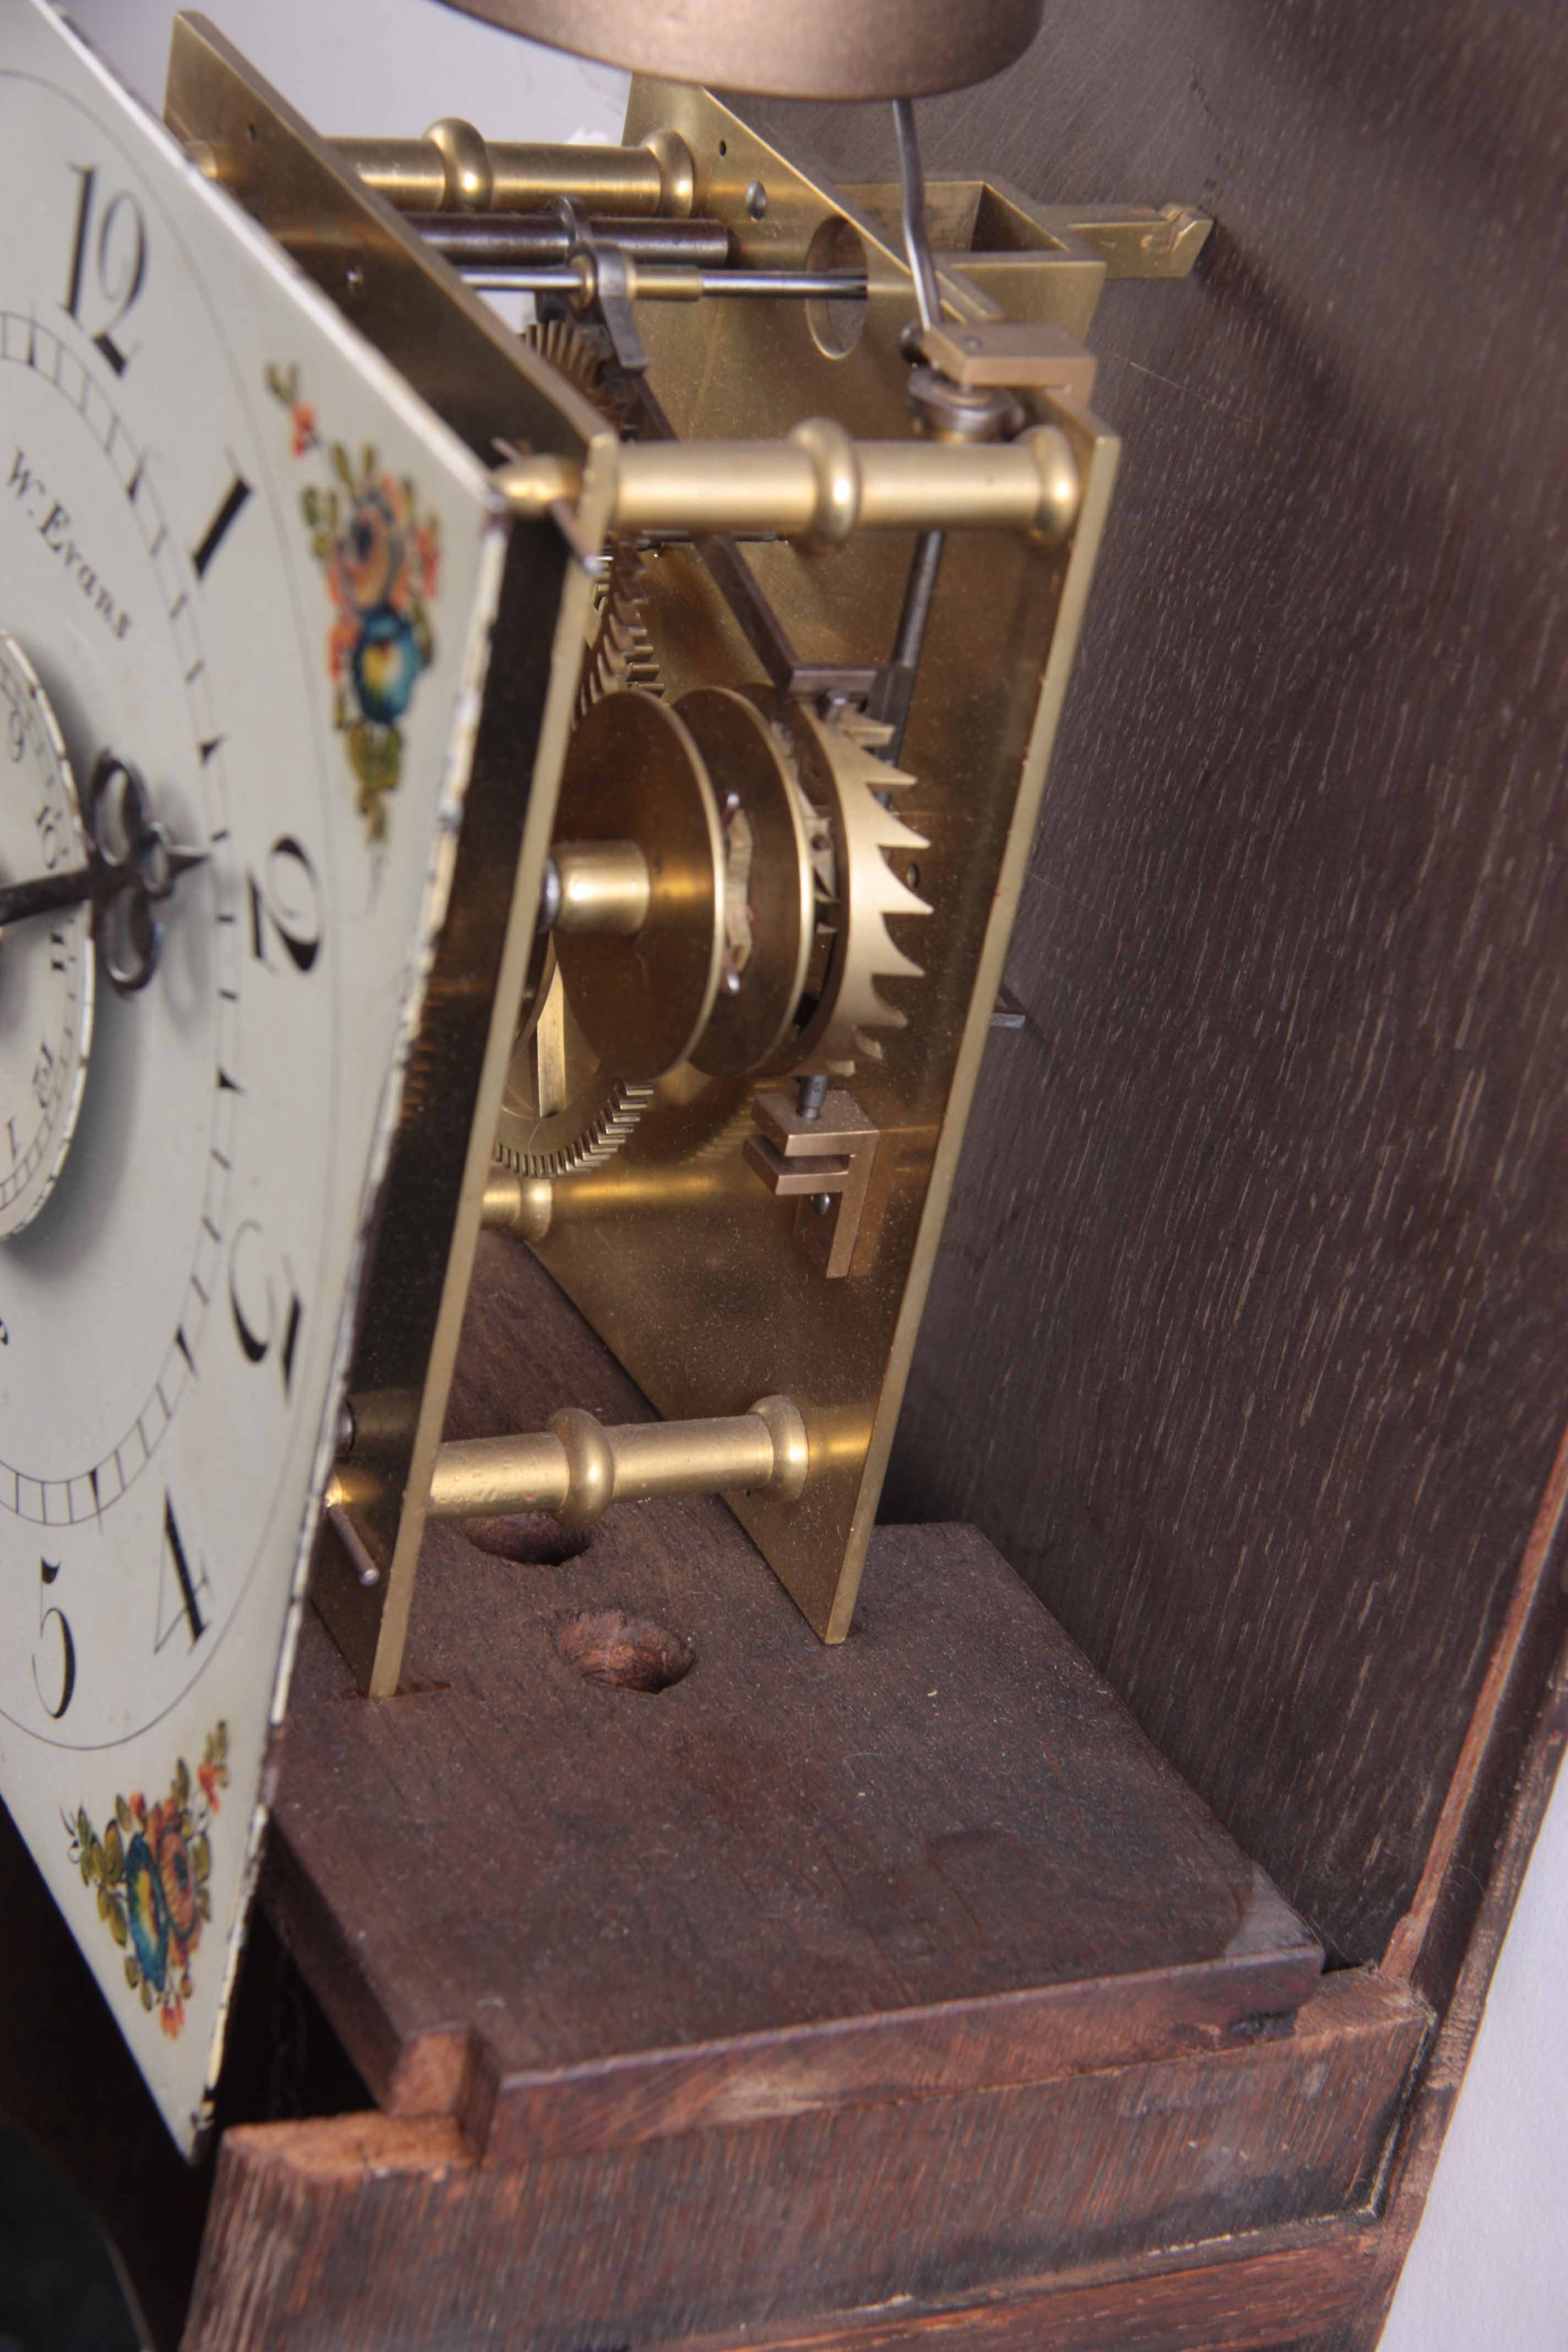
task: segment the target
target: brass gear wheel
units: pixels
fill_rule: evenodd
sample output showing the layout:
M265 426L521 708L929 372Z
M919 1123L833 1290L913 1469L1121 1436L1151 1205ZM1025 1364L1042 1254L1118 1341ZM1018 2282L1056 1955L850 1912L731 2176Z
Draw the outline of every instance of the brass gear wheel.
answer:
M580 683L577 710L579 718L605 694L630 686L662 696L664 686L645 620L648 562L631 540L611 541L609 573L595 600L595 620ZM521 338L623 434L630 423L629 404L606 354L582 328L556 317L524 327Z
M615 1076L598 1063L570 1012L552 945L548 947L514 1045L493 1149L496 1160L526 1178L559 1179L600 1164L619 1151L654 1097L652 1087ZM608 693L632 687L662 695L662 683L643 618L647 565L635 543L613 542L609 573L597 601L579 687L579 717ZM629 422L629 410L604 351L583 330L562 319L537 321L522 330L524 341L620 432Z
M631 540L619 539L611 541L608 572L598 601L596 628L586 655L579 689L577 713L579 719L608 694L632 687L662 698L665 687L646 623L648 560Z
M617 1078L600 1066L571 1014L552 945L548 949L538 988L514 1044L494 1147L493 1158L525 1178L559 1179L602 1163L619 1150L653 1098L654 1087Z
M608 352L584 329L560 317L533 321L521 329L521 339L596 408L617 431L626 431L629 419L630 404L623 384L611 366Z

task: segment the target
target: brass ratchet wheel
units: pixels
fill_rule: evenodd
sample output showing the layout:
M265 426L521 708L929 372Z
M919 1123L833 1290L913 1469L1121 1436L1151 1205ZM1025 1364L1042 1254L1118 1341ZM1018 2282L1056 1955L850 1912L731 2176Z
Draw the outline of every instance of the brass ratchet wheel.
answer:
M561 803L559 856L629 846L646 866L649 897L636 930L574 931L556 940L561 976L575 1019L601 1064L637 1082L655 1082L686 1061L710 1078L852 1068L858 1057L880 1058L879 1033L904 1026L905 1014L882 993L884 983L920 977L920 967L895 943L889 924L929 910L892 866L927 845L889 805L911 780L876 756L887 731L858 713L825 719L806 705L706 688L671 707L643 692L620 691L590 707L569 748Z
M849 1073L858 1059L880 1060L882 1050L877 1032L904 1028L908 1017L880 993L882 982L921 977L921 969L892 940L889 920L930 914L930 908L892 868L890 856L906 861L928 844L896 814L890 802L914 780L877 756L889 730L856 711L823 718L809 704L791 700L776 706L772 726L811 812L815 935L807 980L787 1033L757 1075L816 1072Z

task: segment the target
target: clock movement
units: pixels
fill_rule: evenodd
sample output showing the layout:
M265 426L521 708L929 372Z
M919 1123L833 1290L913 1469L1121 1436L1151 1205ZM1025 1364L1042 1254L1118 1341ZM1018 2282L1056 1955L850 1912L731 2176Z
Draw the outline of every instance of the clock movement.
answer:
M1311 1778L1294 1716L1232 1671L1243 1570L1102 1532L1161 1475L1187 1510L1269 1257L1226 1237L1274 1165L1268 1138L1210 1202L1230 1138L1193 1142L1084 1276L1073 1208L1105 1132L1063 1072L1081 1004L1063 980L1047 1029L1003 985L1027 867L1102 828L1097 897L1051 900L1062 934L1094 924L1119 992L1095 1060L1123 1139L1180 1097L1179 1052L1121 1064L1120 1023L1213 982L1228 946L1159 957L1152 922L1097 916L1131 880L1195 920L1274 836L1251 807L1204 838L1202 889L1169 848L1166 804L1219 785L1165 646L1199 577L1160 521L1187 434L1251 411L1142 367L1172 404L1141 480L1136 567L1157 607L1142 649L1182 722L1131 831L1105 773L1152 752L1099 677L1094 803L1033 845L1120 457L1097 391L1099 321L1177 316L1205 292L1110 283L1189 276L1211 223L1185 203L1046 203L990 170L923 170L925 100L1022 67L1038 5L634 9L620 0L473 0L472 13L633 69L620 143L539 146L442 114L423 137L335 137L311 125L200 15L177 17L159 122L44 0L0 5L0 1794L58 1911L32 1940L83 1980L61 2062L146 2087L149 2134L74 2131L141 2217L121 2252L189 2350L498 2342L544 2351L945 2341L947 2303L1096 2294L1117 2263L1174 2298L1173 2249L1268 2243L1289 2301L1298 2232L1371 2210L1434 2016L1410 1969L1369 1969L1356 1919L1230 1789L1221 1827L1183 1723L1212 1716L1265 1771ZM944 1244L961 1153L991 1039L1029 1100ZM975 1519L989 1486L1037 1589L1051 1585L1048 1486L1091 1530L1053 1601L1087 1656L944 1496ZM929 1526L878 1526L900 1415L905 1455L952 1423ZM140 2248L143 2174L171 2210L211 2198L196 2281ZM1203 2288L1159 2345L1300 2339L1234 2329ZM331 2095L290 2079L291 2003L335 2053ZM1184 1040L1232 1083L1252 1013L1230 1009ZM1406 1839L1389 1953L1436 1905ZM1157 1322L1160 1372L1215 1349L1166 1399L1119 1318ZM851 169L850 114L794 102L874 100L881 140ZM1295 1624L1259 1689L1330 1669ZM1183 1338L1159 1322L1174 1283L1208 1268ZM1048 1259L1020 1240L1046 1190L1061 1233ZM1259 950L1265 981L1308 968L1324 928L1293 950ZM1209 1222L1174 1257L1159 1237L1200 1196ZM1315 1385L1279 1423L1310 1454ZM1258 1374L1213 1489L1251 1441ZM1178 1408L1191 1458L1162 1470Z

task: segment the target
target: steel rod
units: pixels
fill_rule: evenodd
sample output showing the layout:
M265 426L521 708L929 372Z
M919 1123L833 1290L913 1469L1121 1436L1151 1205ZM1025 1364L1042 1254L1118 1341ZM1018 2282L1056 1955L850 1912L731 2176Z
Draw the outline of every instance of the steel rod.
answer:
M877 715L891 725L893 731L880 756L895 766L901 754L925 635L945 544L945 533L931 530L919 537L911 562L897 631L892 661L882 678Z
M892 101L900 166L903 236L922 329L929 330L940 323L941 307L935 272L927 238L924 186L912 101L906 98Z
M571 229L556 212L459 214L424 210L407 212L404 217L437 251L461 268L499 270L564 264L574 242ZM721 223L602 215L590 216L586 224L591 238L616 244L635 260L689 264L700 268L722 268L729 257L729 233Z
M855 272L797 272L729 269L700 270L682 264L639 263L633 257L628 291L633 299L694 299L701 297L812 299L867 299L867 278ZM545 266L518 270L493 271L487 267L464 268L477 291L489 293L583 295L584 277L574 266Z

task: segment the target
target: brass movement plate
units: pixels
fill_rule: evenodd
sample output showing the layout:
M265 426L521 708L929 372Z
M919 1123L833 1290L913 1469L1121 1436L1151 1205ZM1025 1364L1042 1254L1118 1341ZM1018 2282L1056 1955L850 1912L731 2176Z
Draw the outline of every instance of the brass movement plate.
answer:
M925 977L886 984L910 1025L884 1035L882 1060L857 1063L853 1096L881 1131L868 1207L878 1242L867 1271L830 1282L795 1237L796 1202L773 1197L745 1160L752 1087L678 1071L616 1160L595 1169L578 1204L569 1181L556 1186L557 1217L538 1255L660 1411L670 1418L736 1412L767 1391L795 1398L812 1434L813 1479L798 1504L737 1496L731 1505L818 1633L832 1642L847 1634L990 1020L1118 455L1117 439L1081 405L1045 393L1029 396L1034 414L1068 432L1083 477L1083 503L1071 541L1053 551L1010 533L949 535L900 765L916 782L898 795L897 814L928 841L914 886L933 912L892 928ZM841 353L826 322L794 304L646 305L641 319L657 395L681 432L696 438L780 433L811 414L832 414L864 438L908 437L899 335L914 304L890 232L786 158L706 92L637 82L627 115L628 142L667 124L682 133L696 162L696 211L724 219L746 261L797 265L828 236L852 236L868 261L872 290L858 336ZM806 662L864 664L889 657L913 542L893 533L814 556L773 544L744 551ZM761 685L766 675L696 551L672 548L650 564L649 626L672 699L698 687ZM957 315L985 320L998 311L953 269L943 283ZM764 219L749 218L743 193L754 178L770 192ZM1075 322L1084 322L1078 268L1070 275Z

